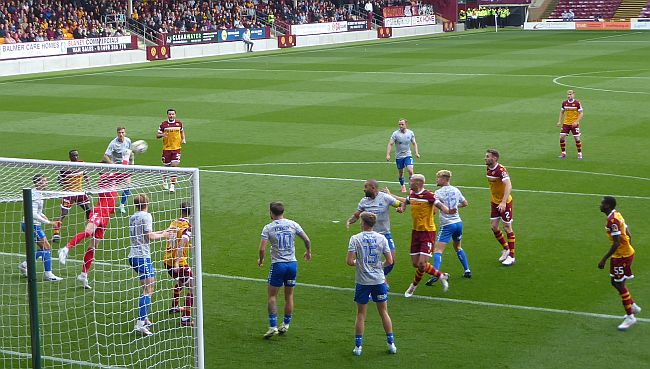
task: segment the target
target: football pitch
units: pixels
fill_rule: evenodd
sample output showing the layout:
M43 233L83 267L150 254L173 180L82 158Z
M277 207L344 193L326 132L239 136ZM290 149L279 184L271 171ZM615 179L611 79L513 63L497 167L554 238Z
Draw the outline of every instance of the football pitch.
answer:
M136 158L139 164L160 165L160 143L153 137L168 108L175 108L184 124L188 143L183 149L182 166L201 168L204 322L207 368L332 368L336 367L469 368L641 368L650 366L650 222L650 115L650 32L544 32L502 31L442 35L319 48L302 49L24 77L0 78L2 144L0 156L65 160L69 149L79 149L81 160L98 162L118 125L124 125L131 140L147 139L150 149ZM369 309L362 357L354 357L354 269L344 264L349 237L360 230L356 224L348 232L344 225L363 195L363 180L374 177L394 192L400 191L394 162L385 162L386 145L400 118L407 118L421 152L414 169L428 178L428 189L435 190L435 173L442 168L453 171L452 183L462 190L470 205L460 211L464 225L463 245L474 277L466 279L451 246L446 251L441 269L451 274L449 291L443 294L440 284L419 287L411 300L402 296L414 274L409 255L411 216L391 213L392 232L397 250L395 268L389 277L391 292L388 307L393 323L398 355L388 355L381 323L372 302ZM277 199L286 203L286 217L298 221L313 241L313 261L302 261L303 243L297 242L299 265L293 322L287 335L262 339L267 328L266 283L269 259L261 269L256 265L261 228L269 222L268 203ZM596 265L611 245L604 231L605 219L598 206L603 195L614 195L633 235L635 279L627 284L635 300L645 310L636 316L640 321L626 332L616 331L625 313L607 272ZM489 196L483 159L487 148L497 148L512 180L518 263L508 268L499 264L500 247L489 228ZM582 129L584 160L578 161L572 137L567 137L567 159L559 160L557 117L567 89L574 89L585 110ZM171 292L159 289L152 299L166 301ZM73 280L78 270L66 269L62 277ZM284 302L281 293L278 308L280 317Z

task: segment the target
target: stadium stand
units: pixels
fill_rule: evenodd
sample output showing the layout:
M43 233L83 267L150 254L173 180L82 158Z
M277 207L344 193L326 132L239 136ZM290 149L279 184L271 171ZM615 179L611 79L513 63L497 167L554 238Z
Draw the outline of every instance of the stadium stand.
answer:
M169 33L211 31L244 27L248 28L259 26L255 10L255 5L252 0L219 1L211 2L190 0L174 1L146 0L148 1L134 1L133 19L156 31Z
M639 18L650 18L650 1L648 1L648 2L644 8L641 11L639 15Z
M566 19L566 16L562 16L570 11L574 14L573 19L578 20L609 19L613 17L621 2L621 0L560 0L555 8L550 14L549 18L554 19Z
M64 39L112 36L123 32L121 28L115 27L115 23L108 20L119 18L119 14L124 14L126 7L126 0L106 1L96 0L57 1L53 0L0 0L0 37L6 43L29 42Z

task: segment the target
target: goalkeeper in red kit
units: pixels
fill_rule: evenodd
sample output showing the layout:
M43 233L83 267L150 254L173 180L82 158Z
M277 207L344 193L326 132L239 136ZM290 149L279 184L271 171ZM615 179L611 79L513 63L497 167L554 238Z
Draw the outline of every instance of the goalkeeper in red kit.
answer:
M129 177L128 173L107 172L100 175L98 186L102 192L98 193L98 201L91 213L84 230L76 235L62 248L58 251L59 260L61 264L65 264L67 256L70 250L87 238L91 238L90 244L84 255L84 260L81 273L77 278L85 289L91 289L88 278L88 273L94 260L95 250L104 236L111 215L115 213L115 208L117 197L117 188L120 183L126 181Z

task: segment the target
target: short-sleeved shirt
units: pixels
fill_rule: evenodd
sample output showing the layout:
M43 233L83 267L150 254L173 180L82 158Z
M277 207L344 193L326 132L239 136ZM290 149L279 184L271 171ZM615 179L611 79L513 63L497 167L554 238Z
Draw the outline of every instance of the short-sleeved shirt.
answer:
M398 200L387 194L382 192L378 192L375 198L365 197L360 200L357 210L361 212L366 211L370 212L376 215L376 223L374 227L375 231L382 234L390 233L390 219L389 215L390 207L398 203Z
M153 231L153 220L151 214L143 211L138 211L129 218L129 228L131 248L128 258L149 258L151 257L149 240L147 234Z
M62 187L65 191L76 192L83 192L83 184L85 173L82 169L78 168L72 169L68 169L60 170L58 178L58 182Z
M611 257L616 258L624 258L633 255L635 251L630 242L630 238L627 233L627 225L624 219L620 213L614 209L610 213L607 218L606 229L607 234L610 241L613 241L613 236L619 236L619 246Z
M190 242L191 240L191 225L188 219L184 218L180 218L172 221L169 228L176 229L176 235L175 239L167 241L167 247L164 256L164 263L169 266L174 266L174 260L176 257L176 253L179 242L183 239L188 242L181 252L181 256L179 259L179 267L188 266L187 259L189 250L191 246Z
M167 135L163 137L163 150L169 151L170 150L180 150L182 141L181 132L183 132L183 123L179 120L175 120L174 122L164 121L160 124L158 131L161 134L166 133Z
M384 283L385 279L383 267L382 255L391 252L385 237L379 233L372 231L365 231L351 236L348 247L348 252L355 252L356 256L356 283L363 285L375 285Z
M491 195L491 202L496 204L500 204L502 200L505 193L505 182L510 180L509 175L505 167L498 163L492 168L488 167L486 176L487 176L489 186ZM512 197L510 194L506 202L508 203L512 201Z
M124 154L126 150L131 148L131 142L130 138L126 137L120 142L117 137L111 141L106 149L105 154L111 159L113 163L121 163ZM129 160L132 164L133 157L132 155Z
M466 200L459 189L450 185L446 185L435 191L435 195L437 199L451 209L458 209L460 204ZM457 223L462 221L458 212L451 214L445 214L444 212L440 212L440 226Z
M42 223L41 219L45 219L45 216L43 212L44 206L44 201L43 196L41 192L37 190L32 190L32 204L33 226L40 226Z
M271 263L282 262L288 262L297 261L295 254L295 236L304 234L304 231L298 223L289 219L283 219L285 218L275 220L264 227L261 234L261 238L270 242L271 246L270 253L271 259Z
M573 100L563 100L561 109L564 113L564 120L563 125L573 125L577 120L579 116L580 112L584 112L580 102L575 99Z
M399 129L392 133L391 139L395 144L395 159L401 159L407 157L412 156L410 148L411 143L415 142L415 135L413 131L406 129L405 132L401 132Z
M411 207L411 214L413 222L413 230L418 231L437 231L434 222L434 206L438 201L436 198L435 194L425 189L424 189L417 193L411 190L409 195L407 198L407 202Z

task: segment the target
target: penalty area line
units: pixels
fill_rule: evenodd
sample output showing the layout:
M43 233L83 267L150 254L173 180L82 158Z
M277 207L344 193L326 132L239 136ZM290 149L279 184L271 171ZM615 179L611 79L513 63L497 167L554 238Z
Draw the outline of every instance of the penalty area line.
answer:
M615 315L596 313L576 311L520 305L495 303L489 302L428 296L414 295L409 299L436 301L450 303L456 303L498 308L506 308L516 310L530 311L566 315L571 315L594 318L607 319L621 319L621 315ZM203 273L203 276L222 279L263 283L267 283L266 279L253 278L249 277L225 275L221 274ZM297 283L297 286L318 289L323 289L344 292L350 292L354 293L355 289L342 287L303 283ZM637 317L637 321L641 322L650 323L650 319ZM389 292L389 295L394 296L403 297L403 293Z

